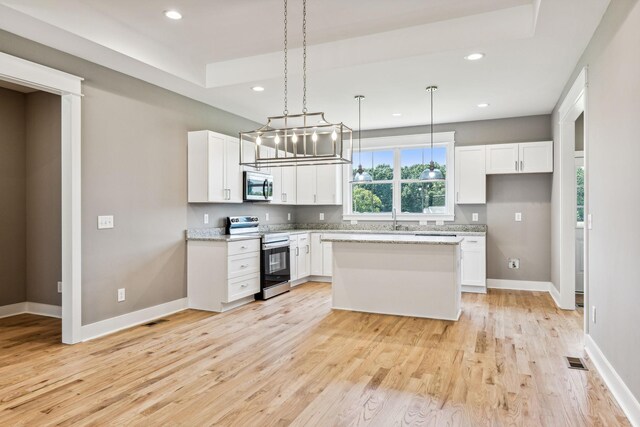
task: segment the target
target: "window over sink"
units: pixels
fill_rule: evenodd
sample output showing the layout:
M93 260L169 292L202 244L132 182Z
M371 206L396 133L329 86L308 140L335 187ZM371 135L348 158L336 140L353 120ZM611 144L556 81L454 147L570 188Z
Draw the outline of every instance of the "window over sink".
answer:
M374 220L387 221L392 219L392 210L396 207L397 219L405 221L438 220L450 221L454 219L453 182L454 172L454 132L434 134L433 160L436 167L442 171L445 178L443 182L422 182L419 177L423 170L429 166L431 155L429 135L414 135L363 139L361 156L356 148L353 154L353 164L348 166L345 175L345 185L343 209L343 219L348 220ZM372 177L373 182L350 182L360 163Z

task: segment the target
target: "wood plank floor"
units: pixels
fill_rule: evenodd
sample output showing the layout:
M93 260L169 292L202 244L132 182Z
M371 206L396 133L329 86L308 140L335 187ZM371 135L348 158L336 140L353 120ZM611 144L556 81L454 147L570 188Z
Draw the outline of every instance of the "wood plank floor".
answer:
M589 362L590 371L568 370L563 356L584 356L581 340L581 317L575 312L558 311L547 294L492 290L488 295L464 294L461 321L451 322L330 310L330 285L311 282L273 300L257 302L223 315L190 310L168 317L169 321L150 327L142 326L76 346L60 345L59 320L26 315L0 319L0 425L112 425L179 426L236 425L240 426L315 425L542 426L630 425Z

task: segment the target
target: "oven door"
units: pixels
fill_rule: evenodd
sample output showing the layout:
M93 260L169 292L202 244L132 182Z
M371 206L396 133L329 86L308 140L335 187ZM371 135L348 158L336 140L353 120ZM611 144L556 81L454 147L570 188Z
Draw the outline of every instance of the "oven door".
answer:
M269 175L250 172L245 172L244 189L244 200L253 201L268 201L273 199L273 177Z
M285 244L264 244L262 248L261 273L261 288L265 289L275 285L288 282L290 279L290 250L288 242Z

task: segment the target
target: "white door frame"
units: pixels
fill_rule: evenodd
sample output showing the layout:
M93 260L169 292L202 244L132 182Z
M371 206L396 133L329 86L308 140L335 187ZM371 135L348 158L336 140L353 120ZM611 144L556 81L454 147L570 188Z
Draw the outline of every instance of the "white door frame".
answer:
M68 344L81 342L81 107L81 88L82 78L16 57L0 52L0 79L21 85L52 93L61 96L61 190L62 236L62 342Z
M575 309L575 221L576 209L575 186L575 121L583 112L585 125L584 140L585 162L585 216L589 213L588 194L588 133L586 129L588 121L587 100L587 67L582 70L559 108L559 168L555 171L559 176L560 202L559 219L559 237L560 245L559 258L555 261L559 263L560 275L559 289L560 293L560 307L564 309ZM588 240L587 226L585 229L585 236L584 240L585 250L585 333L587 333L588 319Z

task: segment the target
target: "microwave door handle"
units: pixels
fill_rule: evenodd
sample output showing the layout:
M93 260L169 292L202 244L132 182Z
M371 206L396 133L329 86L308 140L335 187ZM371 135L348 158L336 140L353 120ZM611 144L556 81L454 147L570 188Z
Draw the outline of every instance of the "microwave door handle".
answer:
M267 199L268 198L267 189L268 180L265 179L263 183L262 189L263 189L262 193L265 199Z

